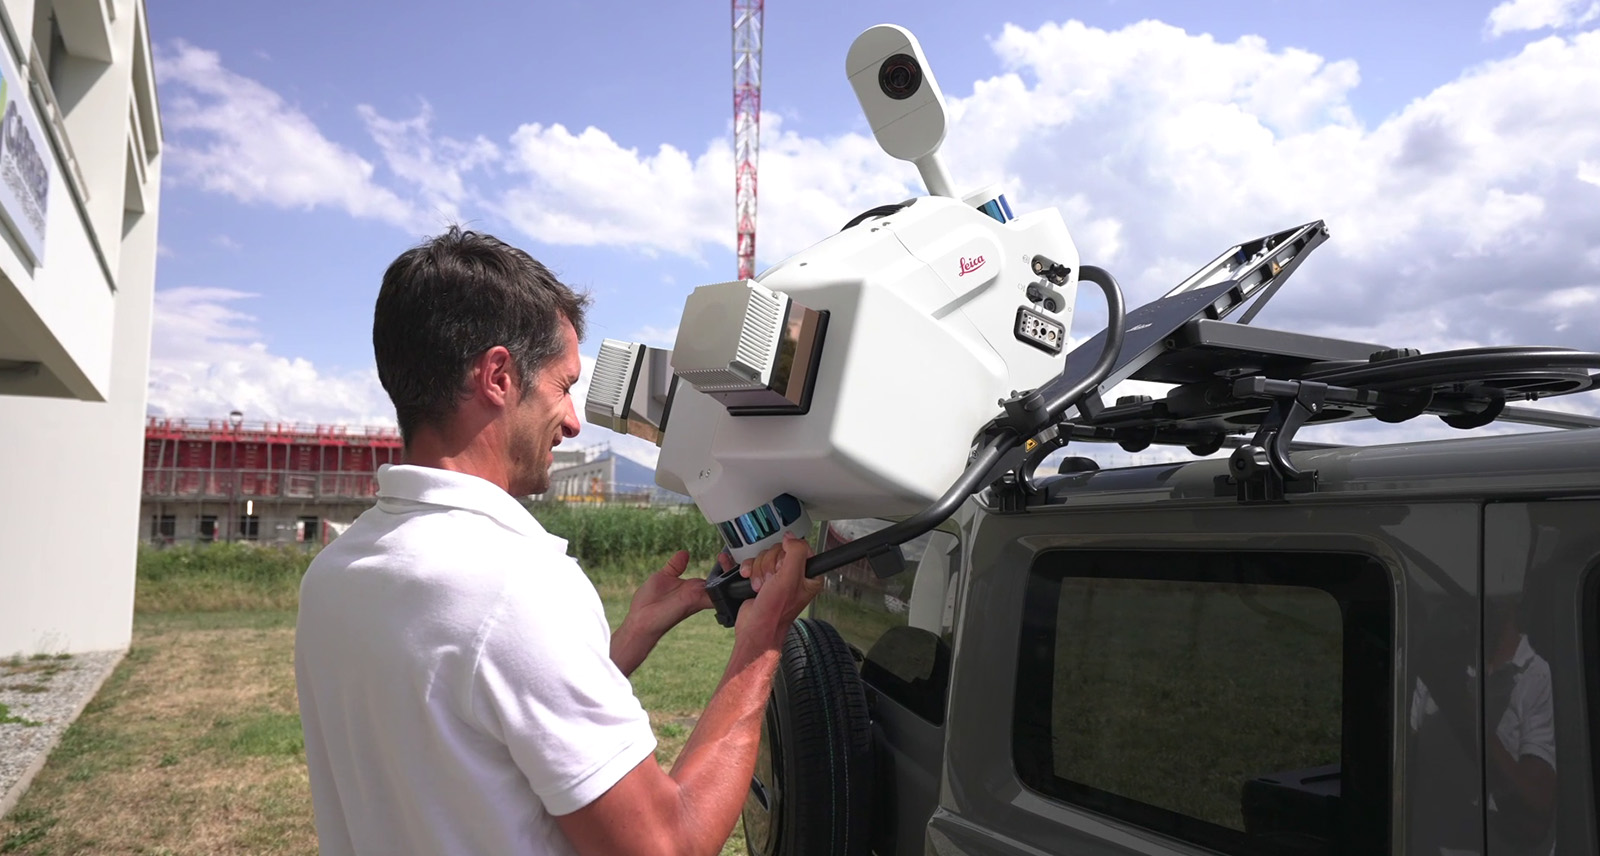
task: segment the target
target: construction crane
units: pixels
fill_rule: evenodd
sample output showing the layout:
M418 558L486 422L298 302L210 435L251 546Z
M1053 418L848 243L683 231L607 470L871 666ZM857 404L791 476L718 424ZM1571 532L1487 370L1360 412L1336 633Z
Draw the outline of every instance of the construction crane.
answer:
M733 39L735 163L736 173L736 215L738 276L741 280L754 277L757 192L757 169L759 150L759 116L760 112L763 0L732 0Z

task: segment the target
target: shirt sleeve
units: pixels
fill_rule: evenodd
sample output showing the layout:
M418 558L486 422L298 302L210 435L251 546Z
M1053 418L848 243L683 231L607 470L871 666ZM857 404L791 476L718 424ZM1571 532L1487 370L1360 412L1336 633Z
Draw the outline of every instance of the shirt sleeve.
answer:
M473 686L473 712L483 729L504 744L549 814L559 816L578 810L603 794L656 749L656 741L647 716L627 680L609 658L609 633L597 593L569 558L567 568L541 568L515 577L481 635Z
M1556 766L1555 737L1551 679L1548 665L1541 660L1520 676L1514 691L1514 701L1520 721L1520 737L1514 751L1518 758L1531 756L1545 761L1553 770Z

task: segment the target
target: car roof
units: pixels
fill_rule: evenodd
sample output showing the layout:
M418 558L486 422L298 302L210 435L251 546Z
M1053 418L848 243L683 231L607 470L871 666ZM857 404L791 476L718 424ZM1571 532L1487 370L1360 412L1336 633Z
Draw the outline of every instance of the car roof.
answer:
M1387 499L1558 498L1600 494L1600 428L1589 428L1365 446L1349 446L1296 451L1291 459L1300 471L1317 471L1314 490L1290 493L1287 502L1347 501L1381 496ZM1236 488L1230 480L1227 455L1207 459L1123 467L1039 478L1046 506L1089 506L1179 502L1238 503Z

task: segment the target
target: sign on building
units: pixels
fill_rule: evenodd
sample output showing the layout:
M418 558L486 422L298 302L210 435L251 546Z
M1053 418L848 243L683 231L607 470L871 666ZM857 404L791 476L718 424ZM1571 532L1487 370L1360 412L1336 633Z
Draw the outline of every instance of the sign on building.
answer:
M51 163L42 131L29 96L27 80L18 73L17 65L7 49L0 48L0 216L34 265L42 264L47 221Z

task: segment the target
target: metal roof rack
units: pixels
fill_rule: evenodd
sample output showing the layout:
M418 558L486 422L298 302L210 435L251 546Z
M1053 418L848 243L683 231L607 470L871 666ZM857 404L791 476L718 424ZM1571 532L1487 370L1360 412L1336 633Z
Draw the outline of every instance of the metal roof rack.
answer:
M1305 258L1328 237L1320 220L1232 247L1161 298L1127 313L1125 340L1112 372L1056 423L1032 439L1012 482L1026 495L1037 494L1032 473L1047 454L1074 440L1118 443L1127 452L1138 452L1154 444L1178 445L1201 457L1234 446L1229 478L1241 501L1280 500L1288 493L1315 489L1316 473L1297 470L1288 454L1298 430L1308 424L1368 419L1397 423L1432 414L1454 428L1468 430L1500 421L1569 429L1600 427L1600 419L1507 405L1591 390L1600 378L1600 354L1550 347L1490 347L1424 354L1414 349L1334 339L1248 325ZM1126 396L1107 406L1102 393L1125 379L1173 384L1164 397ZM1104 341L1104 332L1083 343L1068 356L1064 377L1083 370ZM1223 320L1254 299L1239 323Z

